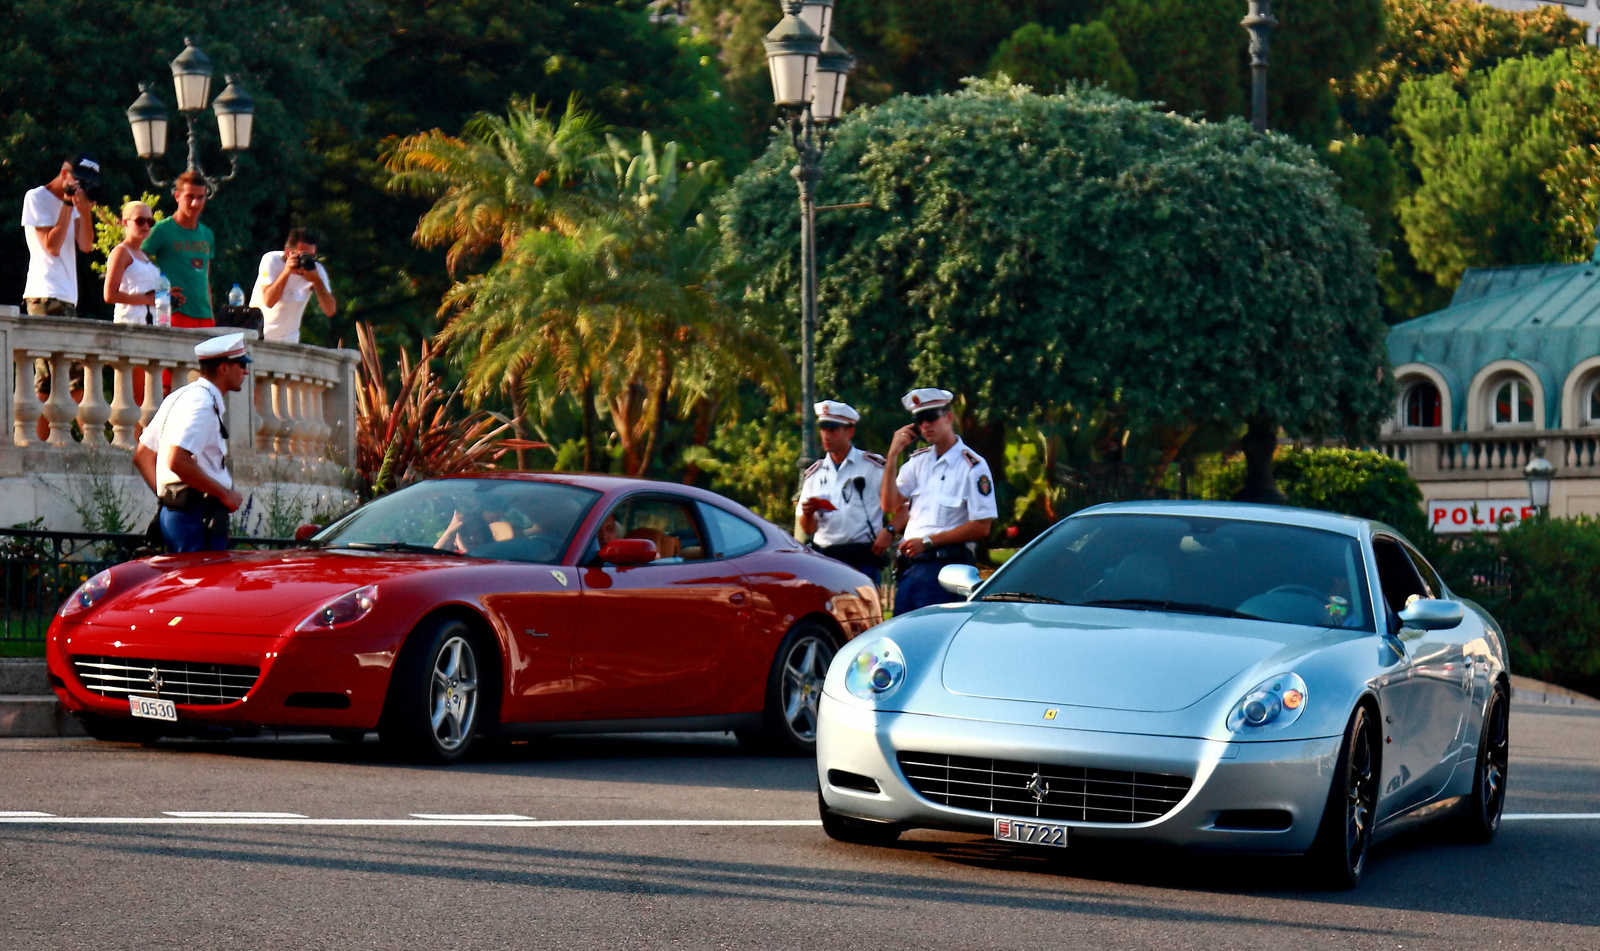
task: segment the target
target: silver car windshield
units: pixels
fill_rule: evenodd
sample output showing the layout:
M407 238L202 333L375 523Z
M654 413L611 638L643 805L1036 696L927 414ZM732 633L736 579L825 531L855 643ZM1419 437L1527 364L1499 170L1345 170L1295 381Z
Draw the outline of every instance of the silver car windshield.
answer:
M1374 631L1361 548L1357 538L1305 527L1223 518L1144 514L1104 514L1069 518L1028 550L1007 562L982 590L982 600L1028 600L1233 617L1365 631Z
M460 479L424 481L374 500L316 535L314 541L326 547L443 553L504 560L549 563L558 562L581 521L600 495L596 491L563 484L505 479Z

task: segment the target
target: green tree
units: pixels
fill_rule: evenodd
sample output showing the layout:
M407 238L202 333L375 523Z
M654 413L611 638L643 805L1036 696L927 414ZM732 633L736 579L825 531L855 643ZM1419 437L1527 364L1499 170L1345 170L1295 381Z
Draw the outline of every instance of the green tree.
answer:
M1095 21L1085 25L1071 25L1063 35L1034 22L1021 27L1002 43L989 63L989 75L1005 74L1016 82L1027 84L1047 92L1054 91L1070 80L1082 80L1094 85L1103 85L1120 95L1131 96L1136 92L1137 79L1118 45L1116 37L1104 23Z
M840 124L824 168L825 201L871 200L873 209L826 212L818 219L821 278L818 374L821 386L849 394L856 406L888 414L911 384L936 384L964 393L976 422L1037 420L1053 408L1110 409L1121 429L1169 427L1173 453L1203 423L1271 415L1293 433L1366 436L1391 410L1373 276L1374 256L1363 222L1337 198L1332 177L1306 149L1281 136L1256 136L1241 122L1201 123L1079 86L1053 97L983 81L956 95L898 99L850 115ZM795 313L798 259L790 148L780 140L737 179L723 200L726 257L752 267L747 295L787 314ZM793 346L791 320L773 328Z
M1581 82L1574 61L1595 56L1588 50L1560 50L1544 58L1524 57L1507 60L1488 70L1471 72L1460 81L1445 73L1402 85L1393 114L1422 183L1397 206L1412 258L1443 287L1454 287L1466 267L1502 266L1560 260L1569 255L1556 232L1556 221L1563 212L1542 179L1569 144L1553 115L1557 84Z
M346 89L359 68L362 52L335 39L336 26L358 31L371 21L365 0L238 0L225 4L193 4L162 0L131 4L65 0L13 0L0 48L0 195L0 217L11 223L0 237L0 300L19 301L28 257L18 222L24 191L53 178L64 156L84 149L96 155L105 169L97 198L104 203L149 187L144 168L134 155L125 111L143 82L151 83L170 111L169 150L157 169L169 178L182 170L184 125L176 112L169 63L182 49L184 35L192 36L217 66L212 93L220 93L224 73L236 75L256 103L255 133L250 151L240 158L240 173L207 208L204 217L219 241L213 273L219 295L232 282L251 283L261 253L283 242L277 221L289 208L291 197L313 186L323 162L303 148L320 123L353 121L358 112ZM214 120L208 112L199 118L204 164L215 173L228 166L217 148ZM86 260L79 281L85 313L110 312L100 301Z

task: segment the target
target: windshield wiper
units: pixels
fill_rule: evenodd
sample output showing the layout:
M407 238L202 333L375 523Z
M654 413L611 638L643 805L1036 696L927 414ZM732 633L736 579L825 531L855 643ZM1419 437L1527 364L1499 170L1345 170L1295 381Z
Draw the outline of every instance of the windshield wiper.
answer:
M995 592L997 593L985 594L976 600L983 601L995 601L1052 604L1064 604L1063 600L1026 592Z
M1080 602L1084 606L1108 607L1167 612L1184 613L1252 620L1268 620L1258 616L1223 607L1208 604L1155 599L1128 598L1126 599L1109 599Z
M458 557L472 557L454 550L440 549L429 546L398 541L380 543L368 542L350 542L327 546L331 548L343 548L366 551L392 551L423 554L446 555Z

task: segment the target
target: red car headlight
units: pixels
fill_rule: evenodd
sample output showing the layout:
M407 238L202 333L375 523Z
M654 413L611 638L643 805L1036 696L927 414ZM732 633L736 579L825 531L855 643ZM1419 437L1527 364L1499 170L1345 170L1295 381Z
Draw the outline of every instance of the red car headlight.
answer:
M317 632L329 630L355 622L366 616L376 604L377 590L375 585L369 585L344 594L324 604L298 624L295 630L299 632Z
M58 615L63 618L75 615L87 610L106 596L111 590L112 578L110 569L105 569L83 582L62 605Z

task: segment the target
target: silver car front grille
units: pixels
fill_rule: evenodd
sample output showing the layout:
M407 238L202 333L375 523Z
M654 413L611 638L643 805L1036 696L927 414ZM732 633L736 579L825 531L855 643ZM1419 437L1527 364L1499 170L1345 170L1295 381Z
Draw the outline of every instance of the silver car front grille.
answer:
M163 660L146 660L115 657L79 656L72 659L77 678L90 690L103 696L120 697L131 695L152 696L187 705L222 705L237 702L246 696L259 678L260 671L258 667Z
M1137 823L1157 819L1171 811L1185 796L1193 781L1183 776L904 751L897 756L902 770L913 789L925 798L947 806L1013 817L1106 823Z

